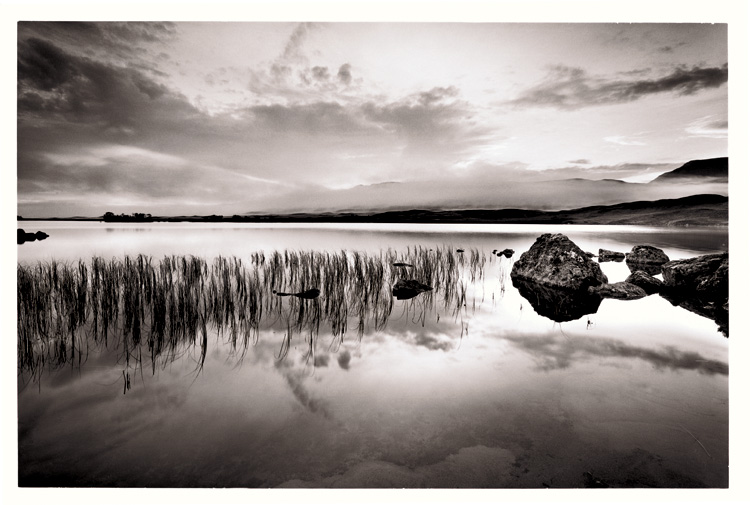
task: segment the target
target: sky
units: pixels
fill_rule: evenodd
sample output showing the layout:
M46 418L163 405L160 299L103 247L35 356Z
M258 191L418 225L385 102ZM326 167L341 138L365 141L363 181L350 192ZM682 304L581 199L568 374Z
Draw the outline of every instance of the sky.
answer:
M237 22L20 22L17 27L17 209L23 217L101 216L104 212L189 215L428 208L571 208L624 201L685 196L699 192L727 192L726 186L667 188L645 182L690 160L728 156L728 63L727 24L702 23L630 23Z

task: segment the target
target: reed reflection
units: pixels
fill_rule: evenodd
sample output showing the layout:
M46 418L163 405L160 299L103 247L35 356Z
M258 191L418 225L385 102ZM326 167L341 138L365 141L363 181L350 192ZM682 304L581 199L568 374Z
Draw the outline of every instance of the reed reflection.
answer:
M34 380L47 367L80 366L94 353L115 350L123 367L124 392L129 389L131 369L150 368L152 373L195 348L197 372L204 366L210 334L217 334L240 360L250 346L257 343L261 330L274 329L284 332L276 357L283 360L296 336L302 339L307 350L306 359L314 361L319 334L331 335L330 347L336 349L352 329L360 339L366 331L384 329L394 309L393 285L405 280L433 288L402 302L404 314L419 325L438 303L446 312L457 316L466 304L466 283L483 279L486 257L476 248L460 254L447 247L425 248L417 245L400 252L386 250L374 255L358 252L281 251L252 253L246 261L237 257L216 257L211 263L195 256L167 256L159 261L144 255L106 260L100 257L75 263L41 262L34 265L17 265L18 314L18 365L20 373Z

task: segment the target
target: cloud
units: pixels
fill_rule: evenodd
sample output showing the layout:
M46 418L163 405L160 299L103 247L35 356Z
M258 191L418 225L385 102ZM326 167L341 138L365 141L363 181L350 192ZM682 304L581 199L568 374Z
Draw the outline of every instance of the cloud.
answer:
M342 65L341 65L338 71L337 76L340 82L346 85L348 85L352 82L351 65L347 63Z
M329 72L327 67L315 66L311 69L314 79L321 81L328 81L330 77Z
M61 121L79 125L98 132L102 129L127 127L136 130L164 117L181 120L180 116L194 116L197 112L183 97L175 94L137 70L109 65L84 57L75 56L44 40L32 38L19 42L18 57L18 115L21 122L32 117L57 124Z
M604 138L605 141L616 144L626 146L643 146L648 145L642 141L632 137L620 136L609 136Z
M284 50L280 58L287 61L302 60L306 60L302 48L304 42L308 35L316 26L314 23L300 23L293 31L285 46Z
M402 136L411 140L428 139L437 140L441 137L449 137L458 132L460 124L472 115L467 104L456 99L459 90L453 87L436 87L426 91L415 93L397 101L383 104L371 101L364 104L362 108L365 116L368 120L388 128Z
M589 164L591 163L590 160L586 159L578 159L574 160L568 161L568 163L573 164Z
M615 80L589 76L583 68L560 66L553 67L545 81L527 90L510 103L517 106L528 107L552 107L562 109L577 109L585 107L623 103L637 100L646 96L661 93L675 93L679 95L691 95L707 89L716 88L726 83L728 79L728 64L719 67L679 66L674 68L671 73L655 79Z
M685 129L686 133L691 137L699 137L720 139L724 139L728 138L728 121L726 117L720 118L716 116L706 116L691 122Z

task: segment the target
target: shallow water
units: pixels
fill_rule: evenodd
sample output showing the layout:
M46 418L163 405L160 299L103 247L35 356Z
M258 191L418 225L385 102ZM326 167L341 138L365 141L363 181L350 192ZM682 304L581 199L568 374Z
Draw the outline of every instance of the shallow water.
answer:
M685 230L596 226L443 226L439 225L265 226L226 224L129 224L19 222L26 231L44 230L51 238L18 246L18 263L146 254L157 259L165 255L236 256L243 258L258 250L359 250L374 255L387 248L398 252L414 246L478 249L486 256L482 279L466 280L466 306L458 313L440 304L440 294L395 301L386 327L378 331L369 324L359 338L353 319L341 343L321 327L312 357L303 333L294 335L287 357L277 359L286 332L283 321L262 328L255 344L238 353L214 330L209 337L205 362L198 374L199 349L193 348L151 370L127 368L116 350L90 354L84 364L45 371L39 379L19 378L19 481L22 486L385 487L726 487L728 482L728 343L713 321L673 305L656 294L636 301L603 300L595 313L561 324L539 315L509 280L510 265L541 233L563 231L583 249L596 253L600 247L625 252L638 243L659 246L673 259L727 250L727 230ZM611 283L625 279L630 272L624 263L601 264ZM511 260L490 254L507 247L517 251ZM131 381L130 390L123 387L126 367Z

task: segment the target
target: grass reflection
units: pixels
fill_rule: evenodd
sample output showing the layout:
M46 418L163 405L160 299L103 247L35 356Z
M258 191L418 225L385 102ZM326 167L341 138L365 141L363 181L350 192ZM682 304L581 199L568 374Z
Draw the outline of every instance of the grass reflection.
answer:
M276 359L284 359L296 335L304 340L308 360L314 360L319 334L330 334L332 350L340 346L348 332L354 331L360 339L366 331L384 330L395 306L391 290L397 279L413 279L434 289L402 303L413 321L423 324L427 313L435 309L435 304L456 318L466 309L466 285L484 279L485 253L475 249L458 252L445 245L432 248L415 246L399 252L388 249L373 255L356 251L280 251L251 253L247 259L219 256L210 261L195 256L166 256L159 260L143 256L106 259L94 256L89 262L63 263L55 261L17 266L18 362L19 373L36 380L45 368L82 365L92 351L115 350L126 369L150 367L152 372L194 349L198 371L204 366L210 333L230 344L233 353L241 358L249 347L257 343L260 330L274 328L284 332ZM128 371L123 380L127 391Z

